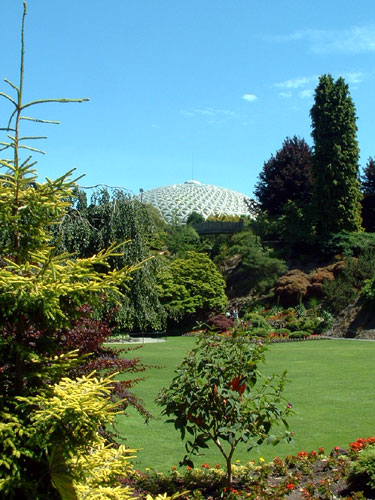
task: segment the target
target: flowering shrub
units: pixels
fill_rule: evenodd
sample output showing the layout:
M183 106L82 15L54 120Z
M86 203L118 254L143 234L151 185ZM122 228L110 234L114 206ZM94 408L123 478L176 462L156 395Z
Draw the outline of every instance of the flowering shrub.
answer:
M216 445L226 461L227 477L227 487L231 490L232 472L232 457L239 442L246 443L249 451L264 442L276 444L283 438L290 441L292 436L288 429L286 418L291 411L291 407L282 395L286 381L286 373L265 377L259 372L258 365L264 361L265 346L260 343L250 343L245 337L234 333L232 337L220 337L216 335L204 335L200 337L195 348L190 352L176 371L176 375L169 388L163 388L156 401L164 408L163 412L180 432L187 452L182 464L192 466L191 456L197 454L201 448L207 448L210 441ZM278 424L278 435L270 435L274 424ZM190 433L189 440L185 439L186 433Z
M371 436L373 437L365 438L360 438L355 441L356 442L350 443L350 447L352 451L357 452L361 450L369 445L375 444L375 436Z

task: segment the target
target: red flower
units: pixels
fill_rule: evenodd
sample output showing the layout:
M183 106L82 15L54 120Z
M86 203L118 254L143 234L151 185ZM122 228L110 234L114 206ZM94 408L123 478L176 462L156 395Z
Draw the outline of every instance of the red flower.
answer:
M308 456L308 453L304 451L300 451L297 455L298 458L304 458Z
M241 385L240 383L242 379L242 377L241 376L238 376L234 377L231 383L232 387L233 390L238 392L239 394L243 394L243 391L244 393L246 387L246 383L244 382L243 381Z
M203 463L202 466L202 468L210 469L210 465L209 465L205 463Z
M286 486L287 489L289 490L293 490L294 488L295 487L293 483L288 483Z

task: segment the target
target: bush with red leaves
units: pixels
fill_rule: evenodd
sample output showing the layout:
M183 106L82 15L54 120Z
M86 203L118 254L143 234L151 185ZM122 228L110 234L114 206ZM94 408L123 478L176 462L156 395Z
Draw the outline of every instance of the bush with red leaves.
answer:
M68 330L58 332L58 340L60 353L74 350L78 350L78 355L82 356L83 362L73 369L70 374L73 376L79 376L90 373L94 370L100 372L101 375L106 376L119 372L121 375L125 373L136 373L143 372L148 366L142 363L138 357L130 359L126 356L129 352L140 348L141 346L130 347L119 349L114 349L104 345L112 334L112 329L108 324L110 318L100 319L93 318L93 311L89 306L85 305L80 308L80 317L73 323L72 327ZM112 396L122 401L121 406L124 410L129 404L133 406L147 419L151 416L147 410L143 407L143 402L136 397L130 390L135 384L144 379L143 377L127 380L119 380L113 381L112 390ZM119 357L122 353L126 357Z
M207 323L209 327L213 330L223 332L229 330L229 329L234 327L234 323L233 319L222 314L218 314L208 319Z

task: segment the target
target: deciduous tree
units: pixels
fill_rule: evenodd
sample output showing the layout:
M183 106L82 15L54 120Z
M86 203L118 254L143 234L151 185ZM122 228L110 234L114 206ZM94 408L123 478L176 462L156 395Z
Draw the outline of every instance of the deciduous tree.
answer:
M159 279L159 291L162 302L166 305L169 317L179 320L184 317L200 319L206 318L210 312L223 312L227 304L227 298L225 294L225 282L215 265L207 255L189 250L184 257L177 258L167 264L160 274Z
M226 461L227 479L227 487L230 492L232 480L231 464L236 447L241 442L246 443L249 451L266 441L275 444L283 437L291 438L286 419L291 407L284 399L282 395L286 379L286 372L280 376L276 375L265 377L260 373L258 366L264 359L265 345L250 343L244 334L240 334L231 338L225 338L213 335L201 336L196 346L183 361L176 371L176 375L169 388L163 388L156 401L164 408L163 412L181 433L181 437L184 441L187 453L182 463L192 465L191 456L198 453L200 449L207 448L210 441L218 448ZM279 435L270 435L273 425L278 426Z

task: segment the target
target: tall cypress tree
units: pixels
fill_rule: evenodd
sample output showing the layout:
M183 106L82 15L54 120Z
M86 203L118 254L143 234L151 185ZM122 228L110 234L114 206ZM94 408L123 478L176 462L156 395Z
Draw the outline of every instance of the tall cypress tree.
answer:
M313 174L314 180L313 205L316 226L317 236L322 237L342 231L356 232L361 230L361 195L358 174L359 149L356 134L357 130L355 106L350 95L348 87L343 78L339 78L335 81L330 74L320 76L318 85L315 91L315 101L310 113L312 121L312 136L314 140Z

